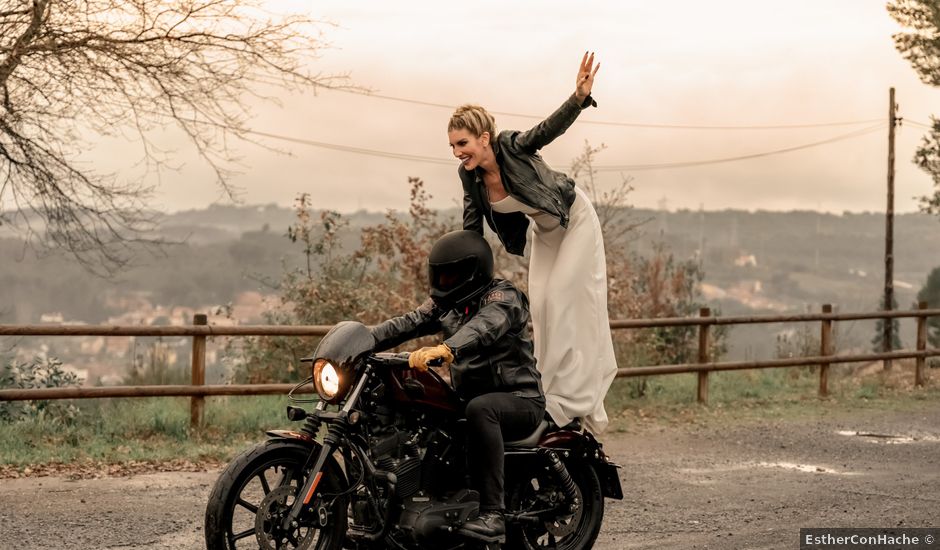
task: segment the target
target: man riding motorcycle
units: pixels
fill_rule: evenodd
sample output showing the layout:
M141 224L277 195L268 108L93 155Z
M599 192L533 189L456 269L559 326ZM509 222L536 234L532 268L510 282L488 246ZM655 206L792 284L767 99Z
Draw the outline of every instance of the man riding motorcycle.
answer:
M480 517L465 523L460 530L462 534L485 541L503 541L505 537L504 503L504 441L524 438L535 430L544 417L545 401L534 355L527 296L508 281L494 278L494 260L491 248L479 233L464 230L450 232L436 241L429 255L430 299L413 311L381 323L372 329L377 351L385 350L411 339L441 332L444 338L440 345L418 349L410 355L409 363L412 369L426 370L431 363L449 364L454 389L467 400L468 467L474 487L480 492Z

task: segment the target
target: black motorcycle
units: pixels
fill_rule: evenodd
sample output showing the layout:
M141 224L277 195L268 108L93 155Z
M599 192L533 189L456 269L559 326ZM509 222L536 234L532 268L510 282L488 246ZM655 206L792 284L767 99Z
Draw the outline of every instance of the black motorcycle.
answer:
M468 487L463 412L464 402L434 370L422 372L408 368L408 354L372 353L374 341L368 327L348 320L337 325L322 339L311 362L313 376L296 387L313 382L320 397L313 412L288 405L288 419L304 423L298 431L269 431L269 440L239 455L222 473L209 498L204 524L208 550L244 548L277 549L498 549L500 543L475 541L457 532L461 525L479 514L479 494ZM506 537L504 548L576 550L591 548L600 530L604 513L604 498L623 499L617 470L591 433L574 425L558 428L545 419L528 438L505 443Z

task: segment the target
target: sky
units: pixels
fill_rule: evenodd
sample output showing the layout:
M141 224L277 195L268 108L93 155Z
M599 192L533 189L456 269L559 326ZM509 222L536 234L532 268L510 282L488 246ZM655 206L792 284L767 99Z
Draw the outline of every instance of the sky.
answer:
M571 95L582 52L592 49L601 63L593 91L599 108L587 110L566 134L542 151L553 168L565 171L587 143L607 146L595 161L602 168L623 166L598 173L597 184L603 191L632 178L631 203L642 208L858 211L884 211L886 198L888 89L895 86L902 118L923 123L940 111L940 90L923 84L893 46L891 35L899 30L880 0L791 0L783 3L740 0L604 1L476 1L468 4L427 1L270 1L273 8L299 11L334 25L321 27L330 47L322 51L313 69L326 74L348 74L352 83L383 96L449 105L478 103L493 111L545 116ZM450 160L448 165L357 154L267 139L282 154L249 144L236 146L242 173L234 179L246 204L290 204L299 192L310 192L316 206L340 211L406 209L409 175L424 178L435 208L457 206L463 197L445 133L450 109L334 91L287 96L277 89L281 105L253 104L252 130L343 146ZM199 208L223 200L208 168L181 151L182 170L161 177L153 205L171 211ZM916 197L932 192L931 179L909 162L924 131L902 125L897 138L896 210L916 211ZM792 152L730 162L683 167L652 168L638 165L673 164L758 154L826 140L881 124L882 128L847 139ZM857 121L864 124L781 129L715 130L634 127L590 122L717 126L773 126ZM497 114L499 129L526 129L536 119Z

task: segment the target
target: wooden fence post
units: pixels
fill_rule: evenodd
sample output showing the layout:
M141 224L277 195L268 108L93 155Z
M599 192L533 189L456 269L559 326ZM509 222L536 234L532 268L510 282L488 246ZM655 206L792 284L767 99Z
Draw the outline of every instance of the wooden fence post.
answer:
M193 336L191 367L191 381L192 385L205 385L206 341L206 336L202 335ZM197 429L203 425L205 396L193 396L191 399L191 429ZM206 326L208 322L206 314L195 314L193 320L193 325Z
M828 356L833 354L831 338L832 338L832 320L825 319L821 321L821 337L820 356ZM819 397L828 397L828 385L829 363L821 363L819 374L819 389L818 391ZM824 304L822 307L822 313L827 314L832 313L832 304Z
M926 349L927 323L927 317L922 314L917 317L917 335L916 348L920 353ZM921 356L916 357L915 376L915 386L919 387L924 385L925 381L925 367L926 357ZM918 310L926 310L928 305L926 301L920 301L918 304Z
M702 324L697 326L699 327L699 338L698 361L701 365L709 362L709 354L710 340L709 342L710 325ZM706 404L708 399L708 371L698 371L697 398L698 403ZM710 317L710 308L700 308L700 317Z

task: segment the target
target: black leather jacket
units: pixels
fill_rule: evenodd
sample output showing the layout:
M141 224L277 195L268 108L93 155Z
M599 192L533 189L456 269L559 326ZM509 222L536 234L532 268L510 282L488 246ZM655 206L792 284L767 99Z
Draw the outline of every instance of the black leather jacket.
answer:
M455 390L467 399L486 393L495 392L512 392L524 397L544 397L534 355L533 341L528 326L530 316L527 297L507 280L495 279L475 302L464 310L442 310L430 299L414 311L381 323L371 329L376 342L376 351L383 351L417 337L443 332L446 343L453 352L455 359L450 371Z
M575 201L574 181L565 174L551 169L538 153L540 149L564 133L576 119L582 110L591 106L596 106L596 102L589 96L580 104L573 94L551 115L528 131L501 131L492 143L504 187L511 196L528 206L550 214L558 219L562 227L568 227L570 205ZM482 179L482 170L478 168L471 172L460 166L458 172L464 191L463 228L483 233L483 217L495 232L508 252L523 256L529 219L520 212L504 214L492 211Z

